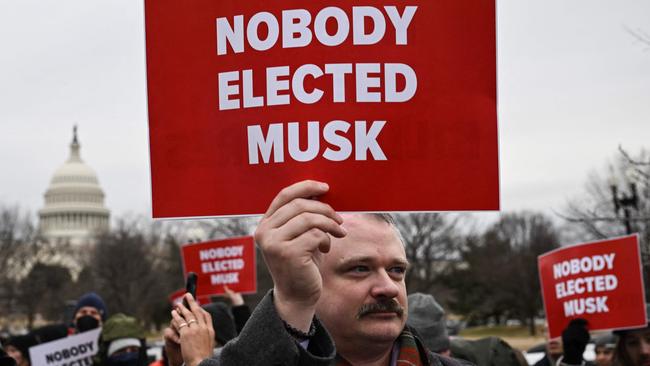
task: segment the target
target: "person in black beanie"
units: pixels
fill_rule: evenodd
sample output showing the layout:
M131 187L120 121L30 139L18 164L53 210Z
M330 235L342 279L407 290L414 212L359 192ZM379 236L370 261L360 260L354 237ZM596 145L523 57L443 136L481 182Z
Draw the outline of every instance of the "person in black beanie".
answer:
M101 327L103 322L105 322L108 314L105 303L100 296L93 292L89 292L80 297L75 307L73 321L74 333L78 333Z

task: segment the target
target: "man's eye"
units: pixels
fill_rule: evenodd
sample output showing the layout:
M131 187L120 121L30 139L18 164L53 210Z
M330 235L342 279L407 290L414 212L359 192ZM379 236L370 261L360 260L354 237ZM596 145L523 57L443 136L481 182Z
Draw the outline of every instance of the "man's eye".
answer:
M406 270L406 268L404 267L392 267L390 270L391 272L399 274L404 274Z
M350 271L354 273L364 273L369 271L369 269L367 266L363 266L359 265L361 266L356 266L352 267Z

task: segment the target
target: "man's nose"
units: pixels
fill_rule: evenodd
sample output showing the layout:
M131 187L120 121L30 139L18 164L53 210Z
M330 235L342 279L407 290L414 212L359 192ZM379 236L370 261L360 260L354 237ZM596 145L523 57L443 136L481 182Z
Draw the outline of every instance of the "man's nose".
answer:
M397 282L392 278L390 276L386 270L380 270L374 277L374 281L373 286L371 290L371 295L376 298L381 297L393 298L398 296L399 292L399 286Z

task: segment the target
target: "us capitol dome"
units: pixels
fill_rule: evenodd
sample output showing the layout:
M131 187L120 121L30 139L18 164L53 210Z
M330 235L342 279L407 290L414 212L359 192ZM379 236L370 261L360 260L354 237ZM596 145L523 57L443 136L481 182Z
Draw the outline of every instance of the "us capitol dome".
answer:
M82 161L80 154L80 146L77 136L77 130L76 125L73 130L73 139L70 145L70 155L67 161L56 170L44 195L45 205L39 212L39 230L42 236L48 241L67 242L76 245L93 242L98 235L109 231L109 222L110 212L104 205L104 193L98 182L97 176L93 169Z

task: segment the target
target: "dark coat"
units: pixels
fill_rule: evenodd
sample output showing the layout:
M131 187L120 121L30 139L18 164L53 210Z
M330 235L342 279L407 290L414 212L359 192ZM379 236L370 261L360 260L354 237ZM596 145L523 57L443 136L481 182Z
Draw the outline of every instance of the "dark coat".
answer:
M333 366L336 362L336 351L333 340L325 328L318 322L315 335L310 339L307 349L303 347L293 338L288 334L274 306L272 292L269 292L257 306L240 335L225 346L219 356L203 360L198 366L274 366L278 365L289 366ZM421 342L416 338L421 357L426 357L425 365L432 366L462 366L467 364L432 353L424 348Z

